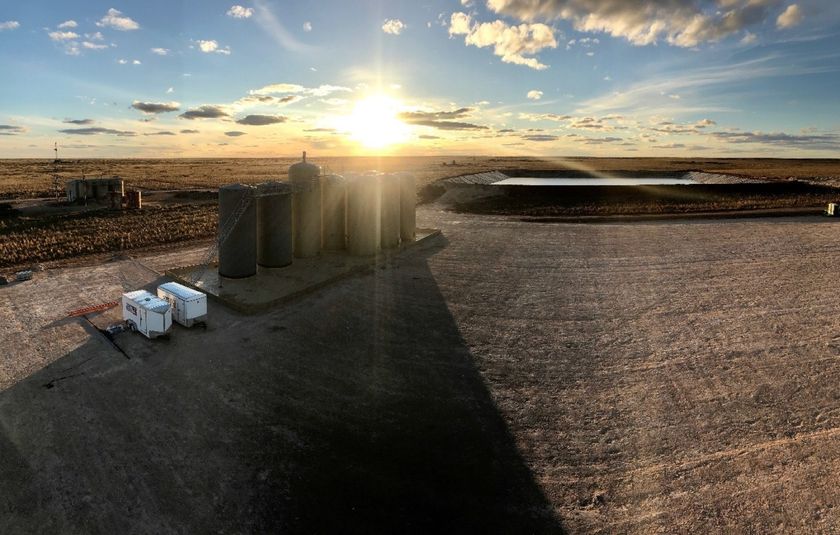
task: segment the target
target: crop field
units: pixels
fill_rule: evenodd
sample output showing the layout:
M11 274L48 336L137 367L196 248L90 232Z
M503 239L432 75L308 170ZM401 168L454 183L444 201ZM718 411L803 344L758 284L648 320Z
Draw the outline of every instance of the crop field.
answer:
M0 199L7 199L0 206L0 268L26 267L34 263L65 262L85 256L212 238L216 232L217 208L213 193L178 191L196 189L212 189L229 182L256 183L271 179L285 180L288 167L296 158L267 159L76 160L61 162L56 166L49 160L0 160ZM411 172L416 176L420 202L433 200L443 189L431 183L442 178L495 169L573 169L591 173L617 171L680 171L699 170L775 180L796 178L820 185L840 186L840 160L728 160L625 158L602 159L570 158L566 159L485 157L373 157L313 159L328 172L343 173L374 169L390 172ZM757 194L676 199L661 198L577 203L560 202L557 198L488 199L451 205L456 210L483 214L540 216L627 215L758 209L813 208L838 199L833 191L806 191L793 194ZM24 199L55 195L52 190L54 168L63 179L81 176L119 176L125 179L127 188L139 188L149 193L168 196L166 203L149 202L141 212L110 212L103 210L78 210L41 200L38 210L18 213L11 205L29 202Z
M129 211L115 212L104 210L38 218L14 218L0 221L0 267L4 267L75 258L80 256L209 238L216 232L217 210L215 205L199 205L178 204L162 207L149 207L139 211Z
M571 169L608 172L617 170L676 171L699 170L778 180L793 178L806 179L816 183L840 185L840 160L732 159L606 158L537 158L442 156L438 157L380 157L310 158L313 162L323 166L327 172L342 173L375 169L386 172L407 171L414 173L420 186L444 177L496 169ZM214 188L227 183L256 183L268 180L285 179L288 166L300 158L236 159L143 159L65 160L56 165L50 160L0 160L0 199L43 197L55 194L53 175L57 174L62 181L79 177L119 176L125 179L127 187L154 190L201 188Z

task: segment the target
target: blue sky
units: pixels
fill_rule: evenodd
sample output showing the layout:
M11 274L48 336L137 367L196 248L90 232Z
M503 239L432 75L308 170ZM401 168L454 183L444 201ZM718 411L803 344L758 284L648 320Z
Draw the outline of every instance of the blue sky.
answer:
M56 141L65 157L288 156L305 149L321 155L384 154L454 154L634 156L755 156L836 157L840 148L840 4L832 0L612 0L291 1L47 1L7 2L0 6L0 66L6 75L0 87L0 157L49 157Z

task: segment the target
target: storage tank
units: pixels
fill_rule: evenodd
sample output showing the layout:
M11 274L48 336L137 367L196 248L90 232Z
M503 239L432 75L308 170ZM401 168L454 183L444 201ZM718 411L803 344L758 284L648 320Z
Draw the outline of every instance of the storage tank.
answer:
M381 221L381 209L380 178L376 175L355 175L347 178L347 249L350 254L358 256L373 256L379 251L381 243L380 233Z
M242 278L256 275L256 207L254 202L254 187L240 184L223 185L219 190L219 275L230 278Z
M294 256L302 258L314 257L319 254L321 246L321 202L320 169L317 165L311 164L306 161L306 153L304 150L302 161L290 166L288 173L290 182L293 188L293 218L294 240Z
M414 175L405 174L400 175L400 236L403 244L414 242L416 234L416 181Z
M321 180L322 190L322 247L326 250L342 250L346 248L346 205L347 189L346 180L341 175L327 175Z
M395 174L389 174L381 176L381 248L386 249L398 247L400 243L400 205L401 201L399 176Z
M292 263L293 259L292 202L292 187L288 184L277 182L268 182L257 185L256 219L257 263L261 266L273 268L286 266Z

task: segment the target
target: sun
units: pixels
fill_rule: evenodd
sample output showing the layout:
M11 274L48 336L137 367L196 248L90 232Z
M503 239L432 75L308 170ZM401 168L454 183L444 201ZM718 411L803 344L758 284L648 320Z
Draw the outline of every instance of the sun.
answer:
M358 142L366 148L381 149L404 142L410 138L410 127L401 121L398 117L403 108L399 101L385 95L372 95L357 101L350 116L342 117L342 129L348 133L350 138Z

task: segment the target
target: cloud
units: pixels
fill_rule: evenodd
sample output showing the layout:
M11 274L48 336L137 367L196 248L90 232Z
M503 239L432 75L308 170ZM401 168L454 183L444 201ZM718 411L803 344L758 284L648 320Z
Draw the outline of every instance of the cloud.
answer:
M225 55L230 55L231 53L229 45L223 48L220 48L218 42L214 40L198 40L196 41L202 53L215 53Z
M223 133L226 134L224 135L231 137L236 137L248 134L246 132L238 131L228 131Z
M162 48L159 47L155 48L151 48L150 51L154 54L161 56L165 56L169 54L169 50L165 48Z
M306 88L303 86L297 84L285 83L278 83L265 86L259 89L249 91L250 94L259 94L266 95L270 94L295 93L303 92Z
M163 102L159 103L155 102L145 102L134 100L131 106L133 108L147 114L155 114L178 111L180 108L180 103L176 102Z
M399 119L408 124L419 126L423 126L445 130L484 130L488 127L471 123L459 121L451 121L450 119L462 118L470 114L474 108L460 108L455 110L447 111L427 112L423 111L403 112L398 115Z
M19 22L14 20L12 20L8 21L0 22L0 31L8 30L12 30L16 29L20 27L20 23Z
M797 135L780 132L768 133L744 131L746 132L715 132L709 133L716 139L730 143L742 144L747 143L756 143L780 146L820 149L840 149L840 134L820 134L816 133Z
M791 4L779 15L776 21L777 28L786 29L797 25L802 21L803 17L801 10L797 4Z
M10 136L13 135L17 135L22 134L26 132L25 128L19 126L11 125L0 124L0 135Z
M173 136L177 135L173 132L169 131L158 131L156 132L149 133L145 133L142 135L147 136Z
M109 27L121 31L127 31L136 30L140 28L139 24L130 18L125 16L119 11L113 8L108 10L106 15L95 24L99 27Z
M312 23L309 21L305 21L302 27L304 32L311 32L313 28Z
M562 122L567 121L573 119L573 117L569 115L561 115L552 113L540 114L534 114L522 113L518 115L520 119L527 120L534 122L539 121L549 121Z
M81 43L84 48L92 50L100 50L109 48L109 45L99 44L87 41L84 41Z
M595 145L602 144L615 143L623 141L623 138L614 137L592 138L583 137L579 137L574 140L584 144Z
M539 100L543 97L543 92L538 90L531 90L527 92L527 98L533 100Z
M180 130L181 135L182 134L198 134L199 132L199 130L191 129L184 129Z
M84 36L86 38L93 41L96 40L100 41L104 40L104 36L101 32L97 31L98 32L89 33L85 33Z
M555 141L559 139L559 137L555 135L541 134L535 134L531 135L525 135L521 136L521 138L528 141L539 142L546 142Z
M253 15L254 11L252 8L247 8L240 5L234 5L227 11L226 15L233 18L242 19L249 18Z
M118 59L117 62L119 64L124 65L128 63L128 60L121 58L122 59Z
M440 136L428 135L423 134L425 135L419 135L418 138L421 139L425 139L429 140L436 139L440 139L442 138Z
M262 30L272 38L278 45L287 50L298 52L302 52L314 49L313 48L300 42L287 30L279 19L274 14L265 0L253 0L255 12L255 20Z
M248 115L236 121L237 124L256 126L262 126L286 122L288 117L283 116L261 115Z
M401 20L397 19L387 19L381 27L382 31L388 34L396 35L400 35L407 26Z
M51 40L56 41L61 41L77 39L80 36L74 32L70 31L55 31L47 33Z
M252 94L237 100L234 104L234 106L244 107L257 106L285 106L301 100L305 97L296 94L279 97L270 95Z
M536 70L543 70L549 67L532 56L547 48L557 48L557 43L552 28L542 23L526 24L511 26L501 20L487 23L472 23L470 15L460 12L451 14L449 32L450 36L459 35L465 35L465 44L483 48L493 46L495 55L501 57L503 62L520 65L524 65Z
M62 122L67 124L82 125L86 125L93 124L95 120L89 119L66 119Z
M175 92L174 87L168 87L168 88L165 92L166 94L170 94Z
M140 65L142 61L135 59L133 61L132 59L132 64L135 65Z
M518 18L525 21L561 19L571 21L575 30L582 32L604 32L616 37L622 37L636 45L654 44L661 40L680 47L694 47L705 42L714 42L764 21L769 16L769 8L779 0L696 0L692 1L668 0L487 0L488 8L495 12Z
M90 127L88 128L66 129L59 130L58 132L71 135L96 135L103 134L121 136L135 136L137 132L127 131L123 131L100 127Z
M192 120L194 119L217 118L227 117L230 115L220 106L208 105L204 105L197 108L189 110L179 115L180 118Z
M56 27L59 29L76 28L78 25L76 21L72 20L68 20L66 21L61 23Z

